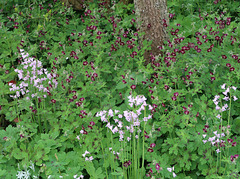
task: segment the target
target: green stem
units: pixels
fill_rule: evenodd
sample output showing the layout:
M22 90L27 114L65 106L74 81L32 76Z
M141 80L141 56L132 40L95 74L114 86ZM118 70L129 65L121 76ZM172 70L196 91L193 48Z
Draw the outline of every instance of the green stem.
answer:
M103 155L104 163L105 161L105 156L103 148L102 139L101 141L101 146ZM105 168L107 179L108 179L108 174L107 169L105 164Z
M144 172L143 174L144 170L143 172L144 168L144 144L145 140L144 136L145 126L146 125L144 120L144 126L143 135L143 139L142 152L143 152L142 155L142 175L140 176L144 176ZM146 107L144 110L144 116L146 116Z
M114 166L113 170L115 173L115 164L114 159L114 155L112 152L113 161L113 168ZM113 141L112 130L111 133L111 137L112 147L112 151L113 153ZM113 178L116 178L116 174L115 177Z

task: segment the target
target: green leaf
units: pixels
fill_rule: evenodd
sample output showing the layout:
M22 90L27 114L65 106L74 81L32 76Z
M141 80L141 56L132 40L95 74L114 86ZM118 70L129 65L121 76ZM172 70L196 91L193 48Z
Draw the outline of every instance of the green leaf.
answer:
M233 127L232 128L235 133L240 134L240 117L236 118L233 122Z
M8 170L1 170L0 168L0 176L2 176L6 175L7 171Z
M22 159L24 158L22 151L18 148L15 148L12 153L14 158L19 159L17 160Z
M127 82L125 85L122 81L118 83L115 89L122 89L126 87L127 86Z

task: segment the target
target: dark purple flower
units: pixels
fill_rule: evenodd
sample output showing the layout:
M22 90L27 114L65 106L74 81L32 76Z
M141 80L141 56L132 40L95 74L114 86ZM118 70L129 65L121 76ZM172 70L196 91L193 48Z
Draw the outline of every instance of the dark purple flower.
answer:
M146 150L151 153L153 152L153 149L148 148L150 149Z
M132 85L131 88L132 89L136 89L136 85Z
M150 148L154 148L156 145L157 144L154 143L150 144Z

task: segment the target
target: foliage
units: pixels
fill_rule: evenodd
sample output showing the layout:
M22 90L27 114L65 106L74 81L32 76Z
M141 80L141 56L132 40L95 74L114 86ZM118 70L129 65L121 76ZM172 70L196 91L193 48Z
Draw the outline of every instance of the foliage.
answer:
M112 7L115 12L107 14L101 3L88 3L84 12L75 12L57 0L49 1L24 1L11 1L7 4L0 1L0 113L0 174L1 178L49 178L61 177L66 178L147 178L238 178L240 165L239 158L240 127L239 108L239 53L239 19L236 15L239 2L216 1L212 2L188 1L168 1L170 24L167 29L171 37L170 41L166 41L162 47L168 53L164 58L152 57L153 63L144 67L143 53L150 48L151 42L143 41L144 48L139 49L138 38L144 34L136 32L136 18L133 4L126 5L116 4Z

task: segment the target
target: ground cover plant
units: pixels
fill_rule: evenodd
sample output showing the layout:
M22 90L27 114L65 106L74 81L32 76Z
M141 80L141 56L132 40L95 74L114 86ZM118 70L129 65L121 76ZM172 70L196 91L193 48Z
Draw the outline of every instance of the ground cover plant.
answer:
M138 178L239 178L240 164L239 157L240 149L239 84L240 68L239 47L239 13L240 3L236 1L206 1L188 0L168 1L170 23L168 29L171 39L158 49L167 52L165 57L152 57L152 63L144 66L143 52L149 49L150 42L144 42L144 47L140 50L138 40L142 34L136 27L136 20L134 5L115 4L113 12L107 14L102 2L87 4L83 11L77 12L56 0L36 1L11 1L7 3L0 1L0 133L0 177L8 179L17 178L89 178L97 179Z

